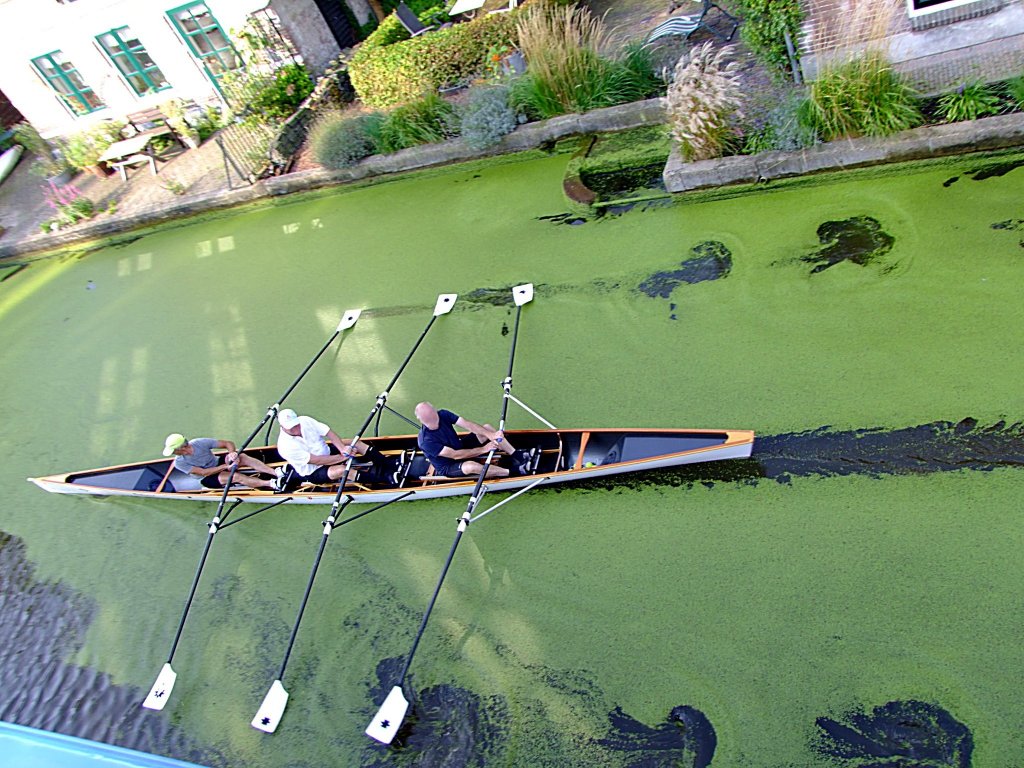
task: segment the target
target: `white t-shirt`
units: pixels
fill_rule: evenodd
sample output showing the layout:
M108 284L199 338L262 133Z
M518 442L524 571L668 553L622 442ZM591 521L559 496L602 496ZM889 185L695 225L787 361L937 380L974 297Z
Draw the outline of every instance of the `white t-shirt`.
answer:
M324 438L330 429L327 425L307 416L298 416L298 422L302 432L298 437L288 434L282 430L278 436L277 449L279 454L303 477L310 475L316 470L319 465L309 463L310 456L321 456L330 454L330 447Z

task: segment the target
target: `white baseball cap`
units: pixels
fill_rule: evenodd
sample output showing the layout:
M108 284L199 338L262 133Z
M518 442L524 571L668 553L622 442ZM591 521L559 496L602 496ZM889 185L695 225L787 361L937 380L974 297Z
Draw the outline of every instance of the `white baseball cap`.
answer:
M293 409L284 409L279 411L277 417L279 423L284 429L289 429L298 424L299 418Z

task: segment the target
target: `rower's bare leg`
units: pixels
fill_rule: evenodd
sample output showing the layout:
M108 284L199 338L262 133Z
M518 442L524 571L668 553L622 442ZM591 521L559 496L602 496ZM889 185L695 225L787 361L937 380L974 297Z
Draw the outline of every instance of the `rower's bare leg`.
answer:
M257 489L274 490L274 483L270 480L266 480L253 476L243 474L236 471L232 482L243 485L250 488ZM218 478L222 485L228 481L229 471L219 473Z
M328 467L328 475L331 480L338 481L342 476L345 469L345 464L335 464ZM348 473L347 478L349 482L355 482L357 479L358 471L354 469Z
M498 444L498 448L505 453L509 455L514 454L515 450L506 437ZM484 435L474 433L483 445L488 442L488 438ZM489 424L483 424L484 428L492 432L496 431L494 427Z
M268 475L274 477L276 473L273 469L263 462L244 453L239 455L239 465L253 469L259 473Z
M482 463L470 460L462 463L461 468L465 475L474 477L480 474L484 467ZM491 478L503 478L509 476L509 470L495 465L488 465L486 477Z

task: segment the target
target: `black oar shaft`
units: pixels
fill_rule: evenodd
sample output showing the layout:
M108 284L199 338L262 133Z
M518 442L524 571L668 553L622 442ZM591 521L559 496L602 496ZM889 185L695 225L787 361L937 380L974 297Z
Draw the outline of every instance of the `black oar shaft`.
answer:
M482 489L486 474L497 448L490 449L486 457L467 506L467 510L459 520L457 532L440 576L398 680L397 686L401 687L409 670L415 653L418 647L461 538L472 518L473 513L482 496ZM508 407L508 399L507 395L510 391L522 306L518 304L511 346L507 375L502 383L503 393L500 424L499 429L503 429Z
M460 519L457 532L442 571L422 620L419 628L396 685L400 687L402 686L409 670L414 655L425 631L426 627L442 586L452 562L463 533L468 523L468 513Z
M238 460L230 468L216 511L209 525L209 534L186 601L168 656L167 664L171 663L189 613L203 569L211 548L214 536L219 529L225 525L225 521L238 502L234 504L224 512L230 488L239 465ZM262 428L276 413L275 409L294 389L340 334L342 329L340 325L274 405L269 408L263 418L238 450L239 453L246 449Z

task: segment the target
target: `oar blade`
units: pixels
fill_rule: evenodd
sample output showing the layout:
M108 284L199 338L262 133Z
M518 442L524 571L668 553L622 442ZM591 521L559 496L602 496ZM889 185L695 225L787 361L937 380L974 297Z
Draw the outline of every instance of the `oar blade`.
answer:
M142 706L152 710L162 710L170 696L176 680L176 674L169 663L165 663L162 668L148 695L144 701Z
M274 733L283 715L289 696L279 679L273 682L251 724L255 728L268 733Z
M533 297L533 284L523 284L513 288L513 295L515 306L521 306L531 301Z
M448 313L454 306L457 299L457 294L443 294L439 295L434 309L433 316L437 317Z
M409 705L400 686L394 686L379 709L376 715L365 730L366 735L383 744L390 744L403 722Z
M339 323L336 330L340 332L354 326L361 315L361 309L349 309L344 315Z

